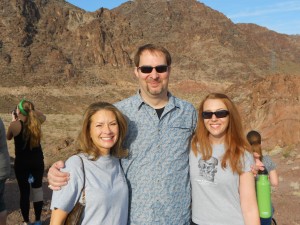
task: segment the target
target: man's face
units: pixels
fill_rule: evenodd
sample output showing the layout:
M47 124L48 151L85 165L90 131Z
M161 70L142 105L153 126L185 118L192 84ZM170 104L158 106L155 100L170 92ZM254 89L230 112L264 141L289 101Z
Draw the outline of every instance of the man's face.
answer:
M135 68L135 74L139 81L141 92L142 97L145 98L156 98L160 97L163 98L167 95L169 78L171 68L169 66L166 72L160 72L162 73L157 72L155 68L152 69L151 73L144 73L140 70L142 69ZM145 51L140 55L140 60L139 67L146 66L154 67L163 65L167 65L166 59L163 53L159 52L155 52Z

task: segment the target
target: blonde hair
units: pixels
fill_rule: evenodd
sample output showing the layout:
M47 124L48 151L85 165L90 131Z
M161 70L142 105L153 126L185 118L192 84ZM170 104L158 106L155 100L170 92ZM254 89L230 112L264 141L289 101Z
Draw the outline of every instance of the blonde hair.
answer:
M41 122L38 116L34 110L34 106L33 103L27 100L23 100L18 104L21 104L21 106L26 113L27 114L27 118L24 123L24 130L23 135L24 139L28 141L29 140L30 149L32 149L39 146L42 137Z
M206 129L202 115L204 103L209 99L218 99L222 101L226 106L229 112L229 122L228 126L226 130L225 145L225 152L222 159L221 165L223 169L227 167L227 163L231 167L232 171L241 174L242 170L242 164L241 159L244 154L245 150L250 149L249 145L244 135L243 130L241 119L238 111L236 107L232 101L225 94L217 93L211 93L206 96L200 104L198 114L198 120L196 129L191 144L193 153L197 156L198 151L204 160L210 159L212 155L212 148L211 144L209 140L209 131Z
M109 103L105 102L97 102L90 105L86 110L84 114L83 119L82 127L77 140L78 148L78 152L85 153L92 156L92 160L98 159L101 155L97 148L93 142L90 137L90 131L91 119L93 115L97 112L101 110L105 110L110 111L114 113L119 127L119 132L118 139L116 143L110 151L110 154L118 158L122 158L128 156L128 151L123 148L123 142L125 138L127 131L127 122L123 114L113 105Z

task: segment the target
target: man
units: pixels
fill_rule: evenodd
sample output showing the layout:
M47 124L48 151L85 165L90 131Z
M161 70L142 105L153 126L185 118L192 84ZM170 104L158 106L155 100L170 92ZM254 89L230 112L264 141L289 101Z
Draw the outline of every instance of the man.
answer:
M125 144L129 151L129 155L128 159L122 161L122 165L127 178L130 192L130 207L128 224L189 224L190 220L190 186L188 170L188 158L190 138L195 128L197 118L195 108L189 103L173 96L168 90L168 86L171 69L171 57L169 52L165 48L155 45L149 44L139 48L134 58L135 68L134 72L139 82L139 91L136 95L115 104L128 118L129 128ZM64 183L55 183L68 180L65 178L53 177L60 172L52 166L49 171L48 177L49 183L53 186L60 186Z

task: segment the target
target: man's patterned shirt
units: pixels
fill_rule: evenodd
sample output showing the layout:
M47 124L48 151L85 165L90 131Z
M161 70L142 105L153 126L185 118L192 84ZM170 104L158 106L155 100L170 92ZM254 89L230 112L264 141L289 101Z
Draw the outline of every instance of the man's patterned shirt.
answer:
M142 224L152 225L157 224L162 225L166 224L177 225L190 224L191 205L189 169L189 165L188 161L189 157L190 140L195 128L197 118L195 108L189 103L175 97L168 93L169 101L164 110L160 118L158 118L156 111L142 100L140 95L138 94L115 104L124 114L128 120L128 131L125 143L125 147L129 150L129 157L122 160L122 165L127 178L130 192L130 211L128 224L144 225Z

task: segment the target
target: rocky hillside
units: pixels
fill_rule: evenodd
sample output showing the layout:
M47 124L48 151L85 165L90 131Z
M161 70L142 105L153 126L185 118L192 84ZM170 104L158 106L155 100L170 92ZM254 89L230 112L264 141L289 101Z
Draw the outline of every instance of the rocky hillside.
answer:
M91 83L96 75L89 69L108 67L118 68L115 73L121 71L123 67L131 67L133 55L137 46L150 42L163 44L172 52L175 66L179 68L176 78L200 80L204 78L247 81L249 77L264 76L273 73L296 74L300 69L300 37L280 34L255 25L234 24L222 14L194 0L176 0L168 1L142 0L130 1L113 10L101 9L92 13L86 12L62 0L1 0L0 5L0 65L2 85L11 86L11 76L18 77L14 82L29 85L33 83L44 84L60 84L67 81L82 82L83 78ZM105 83L109 77L104 73L99 83ZM121 79L127 79L125 74Z
M127 2L112 10L102 8L92 13L80 9L62 0L0 0L0 72L1 86L0 113L8 113L23 95L31 99L47 113L80 113L87 104L96 100L117 101L134 93L137 87L132 72L134 52L138 46L147 43L158 43L167 47L173 55L173 66L170 90L176 95L192 102L196 107L207 92L220 91L228 93L236 100L244 114L246 129L257 129L262 131L270 148L276 145L285 146L299 146L299 139L300 118L290 113L299 111L300 35L291 36L280 34L254 24L235 24L222 14L195 0L137 0Z
M90 103L101 100L116 102L137 92L137 85L133 72L133 55L138 46L148 43L158 43L166 46L173 56L172 73L170 80L170 89L173 94L191 102L197 108L202 98L210 92L225 92L237 103L245 126L245 132L255 128L262 133L264 150L271 154L278 167L280 186L273 194L275 213L278 224L300 225L300 217L296 209L300 207L299 202L300 118L298 114L300 110L300 36L280 34L254 24L235 24L222 14L195 0L139 0L129 1L112 10L102 8L92 13L80 9L62 0L0 0L0 115L7 127L10 121L10 112L22 97L32 100L38 108L47 114L47 120L43 127L43 145L46 168L59 159L64 159L73 152L83 110ZM18 201L18 188L13 172L11 177L8 181L5 196L8 203L8 225L21 223ZM49 206L51 194L44 179L46 205L43 210L44 224L49 224ZM12 140L8 145L13 163L14 151Z

